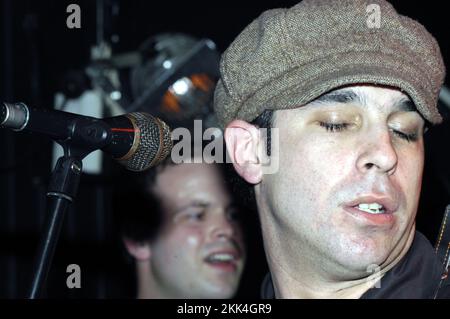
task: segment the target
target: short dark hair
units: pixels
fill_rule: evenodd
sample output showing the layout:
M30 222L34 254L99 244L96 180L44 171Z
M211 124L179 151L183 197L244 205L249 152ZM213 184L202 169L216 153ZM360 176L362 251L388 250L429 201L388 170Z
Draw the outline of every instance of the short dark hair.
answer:
M266 153L269 157L271 154L271 130L273 126L273 117L274 111L272 110L265 110L254 120L250 123L260 128L268 129L267 130L267 138L266 149Z
M125 172L118 182L114 190L113 203L115 212L118 219L119 226L121 235L126 238L138 242L152 241L155 238L162 223L163 217L163 213L160 201L156 195L151 191L151 187L143 186L146 179L155 181L157 173L155 167L137 176L137 173Z

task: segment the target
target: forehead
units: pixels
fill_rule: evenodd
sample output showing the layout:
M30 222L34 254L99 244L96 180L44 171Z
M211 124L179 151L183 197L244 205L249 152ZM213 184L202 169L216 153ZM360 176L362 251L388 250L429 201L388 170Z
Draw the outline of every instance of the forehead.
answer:
M224 184L223 178L219 169L216 164L196 163L182 163L184 164L170 165L168 166L158 174L153 189L154 192L162 201L163 206L173 209L193 202L228 204L229 200L229 195Z

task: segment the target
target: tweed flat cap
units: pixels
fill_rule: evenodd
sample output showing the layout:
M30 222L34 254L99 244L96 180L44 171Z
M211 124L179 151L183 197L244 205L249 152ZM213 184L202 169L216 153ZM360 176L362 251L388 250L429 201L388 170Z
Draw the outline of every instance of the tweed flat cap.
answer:
M445 68L438 44L431 34L419 23L405 16L399 15L389 2L379 0L305 0L289 9L275 9L264 12L241 32L221 57L221 78L216 86L214 107L220 123L224 127L233 119L253 120L266 109L285 109L299 107L332 90L343 86L360 83L391 86L398 88L409 95L424 118L434 124L443 121L437 109L437 98L445 76Z

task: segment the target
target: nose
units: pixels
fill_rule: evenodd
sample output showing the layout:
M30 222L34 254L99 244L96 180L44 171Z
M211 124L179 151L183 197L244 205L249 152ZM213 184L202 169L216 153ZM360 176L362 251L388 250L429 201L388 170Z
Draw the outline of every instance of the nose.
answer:
M361 142L361 151L356 164L358 170L362 173L366 173L375 170L381 173L386 173L391 176L395 171L398 163L398 158L396 150L392 142L392 138L388 128L384 129L379 129L378 132L372 132L366 136L367 138Z
M211 217L210 226L210 233L212 238L216 240L217 239L233 239L236 233L236 229L237 225L228 219L224 211L223 213L218 213Z

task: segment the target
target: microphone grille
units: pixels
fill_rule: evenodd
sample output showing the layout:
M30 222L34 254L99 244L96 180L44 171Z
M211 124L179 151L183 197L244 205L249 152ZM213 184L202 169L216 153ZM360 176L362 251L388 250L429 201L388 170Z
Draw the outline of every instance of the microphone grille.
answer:
M170 132L170 129L167 124L158 118L154 117L147 113L141 112L128 113L127 116L132 122L135 127L137 134L133 147L135 150L131 156L124 160L120 161L128 170L135 171L144 171L164 160L171 151L173 145Z

